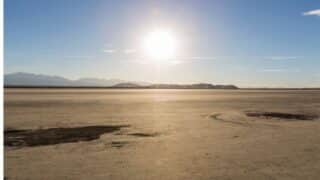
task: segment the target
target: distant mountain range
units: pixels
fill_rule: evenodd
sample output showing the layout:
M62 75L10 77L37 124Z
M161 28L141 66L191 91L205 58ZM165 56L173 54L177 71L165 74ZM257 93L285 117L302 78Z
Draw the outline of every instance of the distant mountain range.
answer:
M91 87L89 86L97 87L101 86L102 87L108 87L116 85L122 83L133 83L138 84L143 86L148 85L151 83L141 82L130 82L118 79L111 79L89 78L82 78L75 80L71 80L63 77L57 76L53 76L38 74L27 73L21 72L17 72L19 73L13 73L4 75L4 85L7 86L66 86L83 87L81 86L87 87L85 86Z
M123 80L117 79L110 79L88 78L83 78L75 80L71 80L63 77L57 76L53 76L20 72L19 72L17 73L13 73L4 75L4 86L7 87L98 87L121 88L152 88L157 89L155 88L164 89L238 89L238 87L231 85L214 85L206 83L192 84L153 84L145 82L131 82Z

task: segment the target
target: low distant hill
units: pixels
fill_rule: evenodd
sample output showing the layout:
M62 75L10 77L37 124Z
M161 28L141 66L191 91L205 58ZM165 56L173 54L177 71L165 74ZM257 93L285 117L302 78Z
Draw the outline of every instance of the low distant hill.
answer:
M169 89L238 89L238 87L233 85L216 85L205 83L201 83L197 84L155 84L148 86L151 88Z
M146 87L135 83L120 83L118 84L117 84L111 87L120 88L137 88Z
M95 87L118 88L138 88L161 89L238 89L238 87L231 85L215 85L206 83L192 84L154 84L143 82L131 82L123 80L117 79L110 79L88 78L83 78L75 80L71 80L63 77L28 73L18 72L20 73L13 73L4 75L4 86L7 87Z

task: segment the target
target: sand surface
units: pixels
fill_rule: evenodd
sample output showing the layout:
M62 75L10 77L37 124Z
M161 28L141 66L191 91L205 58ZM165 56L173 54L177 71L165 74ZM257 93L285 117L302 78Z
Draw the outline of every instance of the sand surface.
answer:
M206 180L217 179L257 179L261 180L266 179L320 179L320 107L320 91L300 91L292 90L288 91L238 90L145 90L59 89L5 89L5 120L6 136L11 144L7 144L5 148L5 176L9 179L46 179L50 180L63 179L104 179L131 179L136 180L147 179L172 180L179 179L183 180L188 179ZM115 130L97 133L96 129L90 128L99 126L110 127L122 127ZM87 127L95 133L93 138L87 138L85 132L89 129L82 127ZM42 143L48 140L42 138L48 138L55 143ZM72 141L63 139L71 136ZM308 117L304 120L297 120L301 117ZM83 131L80 135L78 127ZM34 145L40 138L41 142ZM280 117L271 117L276 114ZM247 116L248 112L253 116ZM25 142L31 142L32 146Z

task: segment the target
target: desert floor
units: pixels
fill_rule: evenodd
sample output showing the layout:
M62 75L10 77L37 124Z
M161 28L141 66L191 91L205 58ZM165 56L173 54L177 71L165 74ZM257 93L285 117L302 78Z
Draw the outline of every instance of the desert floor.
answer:
M5 176L9 179L53 179L104 179L131 179L135 180L148 179L171 180L200 179L282 179L320 179L320 91L302 90L195 90L129 90L77 89L5 89Z

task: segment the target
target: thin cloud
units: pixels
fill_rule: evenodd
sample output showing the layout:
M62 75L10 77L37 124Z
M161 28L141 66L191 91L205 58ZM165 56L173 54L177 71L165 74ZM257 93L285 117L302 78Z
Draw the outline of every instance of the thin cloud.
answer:
M261 71L266 72L285 72L288 70L284 69L264 69Z
M114 49L106 49L104 50L103 51L103 52L108 53L113 53L117 51Z
M298 69L263 69L260 71L265 72L275 73L288 72L300 72L300 70Z
M304 16L320 16L320 9L317 9L309 11L303 13Z
M265 59L272 60L293 60L299 58L295 56L271 56L269 57L265 57Z
M204 56L194 56L196 57L191 57L188 59L195 60L213 60L218 59L216 57Z

